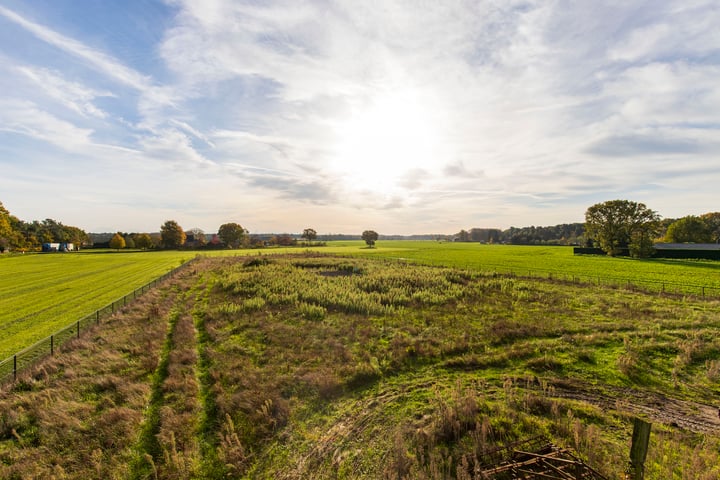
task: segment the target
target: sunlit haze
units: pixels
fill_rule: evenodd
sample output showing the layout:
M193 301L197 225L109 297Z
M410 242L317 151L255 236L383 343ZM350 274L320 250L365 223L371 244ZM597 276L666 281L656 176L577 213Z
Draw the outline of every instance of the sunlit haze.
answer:
M0 0L0 200L11 213L26 221L50 218L91 231L157 231L165 220L214 233L221 223L238 222L251 232L299 232L309 227L320 233L358 233L370 228L382 234L453 233L463 228L550 225L583 221L585 209L594 203L619 198L645 203L666 218L720 210L720 29L720 9L715 1L630 1L626 2L474 1L420 2L187 0L108 2L84 0Z

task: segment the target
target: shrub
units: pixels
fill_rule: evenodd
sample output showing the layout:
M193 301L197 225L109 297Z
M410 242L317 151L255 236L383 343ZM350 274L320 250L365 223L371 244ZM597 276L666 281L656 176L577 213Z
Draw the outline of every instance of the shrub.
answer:
M308 320L315 321L319 321L324 319L327 311L324 307L317 305L301 302L298 306L297 310L299 314L303 317Z
M261 310L266 304L265 298L260 297L255 297L248 299L244 300L242 306L242 310L245 312L249 312Z

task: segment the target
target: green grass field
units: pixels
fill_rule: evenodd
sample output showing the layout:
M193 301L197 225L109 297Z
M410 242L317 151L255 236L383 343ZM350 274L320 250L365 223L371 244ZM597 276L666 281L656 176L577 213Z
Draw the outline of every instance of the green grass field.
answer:
M75 254L20 255L0 259L0 358L5 358L123 296L159 277L193 257L194 252L96 253L89 251Z
M87 251L74 254L0 256L0 359L5 358L142 286L196 255L192 251L130 252ZM379 241L376 248L368 249L362 241L332 242L325 246L310 248L319 252L349 256L367 256L434 265L450 266L482 271L494 271L525 276L553 277L609 285L635 285L651 290L714 296L720 296L720 262L677 260L640 260L594 256L574 256L570 247L557 247L482 245L475 243L441 243L430 241ZM207 256L250 255L266 256L309 250L305 247L255 250L215 251L202 252Z
M463 269L413 265L375 258L352 258L297 251L298 255L200 259L79 339L70 348L23 374L0 394L0 457L0 478L35 478L222 479L227 478L450 479L509 478L478 473L497 465L496 447L540 436L573 452L610 480L624 477L635 416L653 423L646 464L646 480L686 479L709 480L719 478L720 426L716 411L720 400L720 300L667 295L540 278L521 278ZM357 245L330 247L358 251Z
M375 249L364 249L362 242L335 242L331 244L334 248L355 246L359 249L352 254L376 256L433 265L451 266L475 270L511 273L521 276L549 276L607 285L625 285L629 283L654 291L665 291L690 294L720 296L720 262L693 260L611 258L602 256L574 255L572 247L516 246L506 245L484 245L476 243L441 243L429 241L379 241Z

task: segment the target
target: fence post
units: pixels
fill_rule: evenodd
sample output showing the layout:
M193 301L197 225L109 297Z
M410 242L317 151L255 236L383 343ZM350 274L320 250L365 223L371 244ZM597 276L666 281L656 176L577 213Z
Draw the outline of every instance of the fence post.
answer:
M648 448L651 424L635 417L634 424L630 457L630 475L631 480L644 480L644 464L646 457Z
M133 296L137 298L139 289L140 296L141 295L155 286L157 286L161 281L170 277L172 272L169 272L141 287L133 292ZM13 355L13 381L17 381L18 366L17 353ZM101 311L107 310L107 305L101 309L95 310L96 324L100 324ZM54 334L50 336L50 350L51 356L54 356ZM75 325L77 329L76 336L79 340L80 336L81 320L77 320ZM32 346L41 348L45 340L41 340ZM131 294L128 294L122 298L122 300L126 306L130 295ZM115 301L110 304L112 314L115 313ZM67 332L67 329L72 328L69 324L63 329L63 333ZM82 321L87 319L90 323L90 314L82 319Z

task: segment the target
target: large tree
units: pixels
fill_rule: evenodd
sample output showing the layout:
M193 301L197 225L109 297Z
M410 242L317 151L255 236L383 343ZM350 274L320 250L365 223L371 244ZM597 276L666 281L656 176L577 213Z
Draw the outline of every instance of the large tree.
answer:
M296 245L297 242L295 238L289 234L285 233L284 234L280 234L272 236L269 242L271 245L284 246L291 246Z
M656 233L658 223L660 218L658 214L642 203L625 200L612 200L593 205L587 209L585 216L585 228L587 237L592 239L594 243L611 256L618 255L623 248L628 248L634 257L646 257L652 254L652 240Z
M191 234L194 242L194 247L199 247L204 246L207 242L205 232L201 229L197 227L190 229L187 233Z
M87 244L89 238L88 234L83 230L77 227L71 226L62 226L65 231L67 240L75 245L76 249L79 249L81 245Z
M228 246L232 248L238 248L241 244L247 232L241 225L232 222L221 225L218 230L218 237Z
M302 238L303 237L304 238L310 243L317 238L317 231L311 228L307 228L303 230Z
M135 235L134 239L135 247L145 250L152 247L153 243L152 239L150 235L146 233L140 233Z
M700 218L707 224L711 237L711 241L716 243L720 243L720 212L712 212L701 215Z
M376 241L377 241L379 237L378 233L372 230L367 230L362 233L362 238L370 248L374 247Z
M700 217L690 215L679 219L669 225L665 237L666 242L683 243L704 243L712 241L711 231L706 222Z
M161 227L161 243L164 248L179 248L185 243L186 235L181 226L175 220L167 220Z
M13 231L12 227L10 223L10 215L1 202L0 203L0 253L4 252L5 249L9 247L11 242L11 238L13 235Z
M114 235L109 242L109 247L114 249L119 250L126 247L126 242L122 234L118 232L114 234Z

